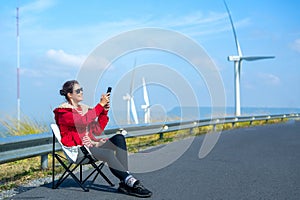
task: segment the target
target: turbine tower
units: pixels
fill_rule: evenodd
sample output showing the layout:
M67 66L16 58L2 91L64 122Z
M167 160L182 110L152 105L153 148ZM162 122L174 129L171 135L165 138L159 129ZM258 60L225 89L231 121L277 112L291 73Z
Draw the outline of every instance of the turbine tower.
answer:
M143 84L143 93L145 104L146 105L142 105L141 108L144 109L145 114L144 115L144 122L146 123L150 123L150 105L149 101L148 94L145 81L144 77L142 78Z
M228 60L234 62L234 66L235 86L235 114L236 116L240 116L241 113L240 108L240 73L242 62L243 60L248 61L252 61L264 59L268 59L275 58L275 56L243 56L237 37L236 31L234 26L232 18L228 7L225 1L224 2L230 21L232 28L236 46L238 55L236 56L228 56Z
M19 7L17 7L16 10L16 16L17 40L17 115L18 125L17 123L18 131L20 128L20 117L21 113L20 108L20 44L19 27Z
M138 121L137 113L134 101L133 91L134 83L134 77L135 69L133 69L131 81L130 88L130 92L123 96L123 99L127 101L127 124L131 124L131 122L130 111L131 111L135 125L136 124L140 123ZM136 65L136 59L135 61L134 68Z

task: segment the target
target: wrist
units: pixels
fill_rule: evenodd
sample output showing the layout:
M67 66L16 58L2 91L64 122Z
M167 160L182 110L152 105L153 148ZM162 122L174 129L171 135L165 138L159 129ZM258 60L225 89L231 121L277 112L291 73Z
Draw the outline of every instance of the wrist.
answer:
M104 109L105 104L101 102L99 103Z

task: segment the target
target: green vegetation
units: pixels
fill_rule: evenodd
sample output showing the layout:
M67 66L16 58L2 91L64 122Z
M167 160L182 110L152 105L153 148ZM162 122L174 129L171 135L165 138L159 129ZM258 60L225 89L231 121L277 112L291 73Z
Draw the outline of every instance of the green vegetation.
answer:
M45 170L40 170L40 157L36 157L17 161L0 165L0 191L1 191L13 188L27 181L32 180L36 178L42 178L51 175L52 171L52 157L53 156L49 155L49 168ZM153 146L167 143L171 142L187 137L192 136L196 136L212 132L214 129L214 125L207 125L209 126L194 127L194 128L163 133L163 137L159 134L155 134L147 136L143 136L131 138L127 138L128 149L131 153L140 151L141 150ZM22 124L17 132L16 125L16 121L11 119L11 123L6 123L8 129L13 131L11 132L17 135L24 132L25 134L32 133L43 132L47 131L46 126L30 121L28 117ZM269 123L276 123L285 122L289 119L280 120L282 119L275 119L273 120L265 120L255 121L250 124L250 122L239 122L234 124L230 123L222 124L216 126L216 130L229 130L227 129L246 127L266 124ZM60 173L62 171L62 167L58 165L55 168L56 173ZM9 124L13 124L11 128ZM33 126L30 128L31 124Z

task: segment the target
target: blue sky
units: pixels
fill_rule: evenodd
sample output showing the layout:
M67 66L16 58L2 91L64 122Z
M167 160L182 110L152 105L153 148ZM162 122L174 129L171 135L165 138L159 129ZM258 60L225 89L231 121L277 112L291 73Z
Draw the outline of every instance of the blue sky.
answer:
M135 0L103 1L93 0L89 1L53 0L2 0L0 4L0 32L1 52L0 66L1 94L0 117L11 116L16 116L17 111L16 48L16 6L20 7L20 23L21 109L23 113L37 119L47 120L52 117L52 109L64 100L58 92L64 82L70 79L76 79L81 66L90 53L101 43L118 34L135 29L151 27L166 29L178 32L192 39L202 47L217 66L224 85L227 106L234 106L234 70L232 62L227 61L227 56L236 54L234 39L228 16L222 0L157 1L151 0L143 1ZM257 107L292 107L300 108L300 26L299 1L265 0L241 1L227 0L236 29L239 41L244 55L275 55L275 59L252 62L243 62L241 78L241 105ZM193 70L181 69L178 63L185 65L182 60L171 56L165 53L145 50L128 55L116 61L115 66L119 67L110 80L99 85L97 89L98 93L104 92L107 85L116 86L118 79L131 70L136 58L138 65L144 65L148 63L159 63L168 64L184 76L195 91L200 106L209 106L210 102L204 81L193 75ZM148 90L151 101L167 110L177 106L176 99L166 95L162 98L163 91L154 86L149 86ZM136 105L143 104L141 89L135 91Z

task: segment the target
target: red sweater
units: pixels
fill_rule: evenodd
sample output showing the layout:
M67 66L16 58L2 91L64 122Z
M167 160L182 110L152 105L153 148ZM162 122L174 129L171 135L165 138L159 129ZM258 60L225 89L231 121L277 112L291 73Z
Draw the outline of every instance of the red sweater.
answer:
M82 104L80 105L82 113L78 112L73 106L68 103L62 103L58 108L54 109L55 119L56 122L59 127L61 134L61 141L64 145L69 147L72 146L83 145L82 140L87 131L90 138L95 141L98 141L94 135L99 136L103 131L107 124L109 119L107 115L107 111L98 103L94 108L90 108L87 106Z

